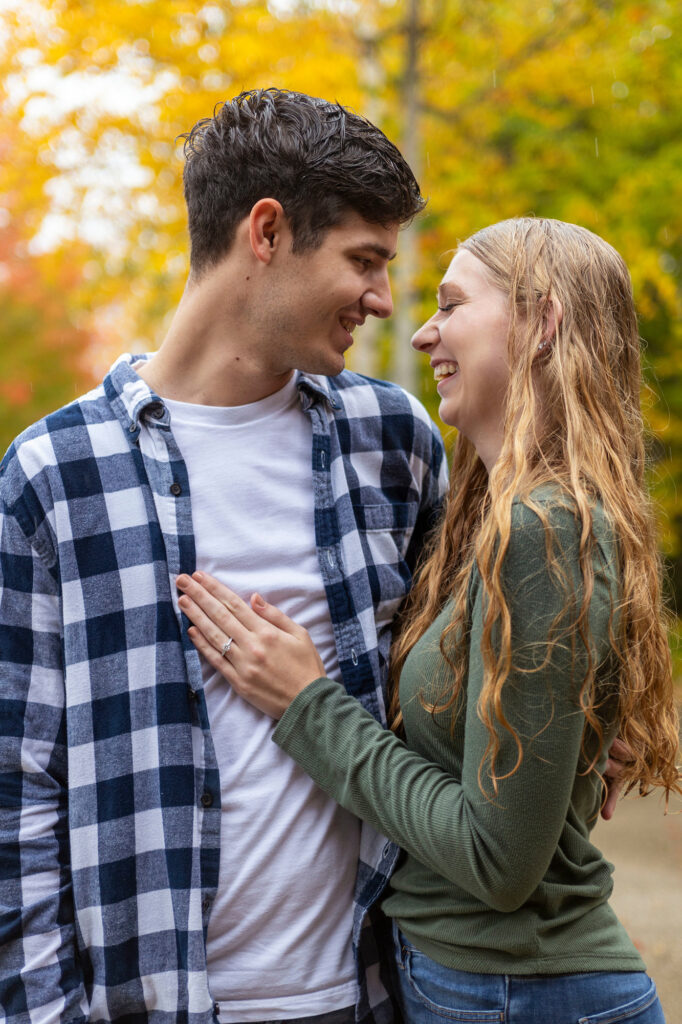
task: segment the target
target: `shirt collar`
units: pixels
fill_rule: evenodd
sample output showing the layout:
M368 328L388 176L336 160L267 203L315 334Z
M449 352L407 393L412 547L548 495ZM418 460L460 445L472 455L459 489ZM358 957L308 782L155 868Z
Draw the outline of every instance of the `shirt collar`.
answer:
M150 413L161 422L167 415L163 401L136 372L133 367L136 363L146 361L152 357L151 353L136 355L127 353L120 356L112 366L104 381L105 392L118 418L131 435L138 435L140 428L140 422L145 412ZM309 374L298 370L296 382L304 411L317 401L324 400L334 409L339 409L338 403L331 393L329 379L322 375Z
M331 392L329 378L325 376L306 373L299 370L297 373L297 384L301 398L302 404L304 409L308 408L316 401L320 399L325 400L333 409L338 409L339 405Z
M162 400L133 369L134 364L146 361L151 358L152 353L137 355L126 353L117 359L104 379L104 390L115 414L126 430L135 437L139 434L142 416L147 411L158 419L167 415Z

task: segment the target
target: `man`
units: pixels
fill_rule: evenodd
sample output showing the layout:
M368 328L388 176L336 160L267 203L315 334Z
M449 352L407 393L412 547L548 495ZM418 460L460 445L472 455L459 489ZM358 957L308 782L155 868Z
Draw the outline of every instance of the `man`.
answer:
M337 105L294 93L266 90L240 94L186 136L185 186L191 242L190 277L167 336L153 358L121 357L99 388L27 430L5 456L0 483L0 771L2 911L0 1005L7 1021L225 1022L314 1019L320 1024L393 1019L370 920L396 859L396 850L326 798L269 740L273 724L242 703L195 653L177 606L176 575L205 568L246 597L256 589L310 629L328 669L375 715L385 721L382 692L393 617L410 583L414 560L445 485L442 443L423 408L400 389L343 371L355 325L392 312L387 266L395 254L398 229L424 206L417 183L398 151L373 125Z

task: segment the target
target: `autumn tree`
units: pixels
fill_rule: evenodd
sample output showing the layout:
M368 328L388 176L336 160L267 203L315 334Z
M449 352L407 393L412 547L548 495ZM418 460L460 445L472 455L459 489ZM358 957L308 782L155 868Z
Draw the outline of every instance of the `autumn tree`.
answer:
M279 85L336 99L370 115L411 155L430 203L404 247L415 252L396 281L400 325L378 325L357 339L358 366L413 380L433 410L437 406L433 383L407 346L411 330L430 310L448 250L481 225L525 212L577 221L603 235L621 251L630 265L640 312L648 383L644 406L655 437L653 482L663 510L666 552L675 559L682 532L676 498L682 471L682 389L679 383L680 263L682 259L681 144L682 11L668 0L545 0L490 0L485 5L469 0L272 0L212 0L198 5L186 0L21 0L5 0L2 105L6 118L20 130L10 175L16 190L16 213L42 243L71 264L76 243L93 248L77 302L94 311L111 339L108 351L97 349L100 371L119 348L147 348L159 342L186 278L187 246L181 188L181 135L219 101L247 87Z
M3 313L0 324L0 456L19 431L53 409L71 400L88 386L91 378L84 357L94 342L94 332L78 324L79 311L73 310L71 299L78 291L81 273L77 261L71 266L53 255L33 256L12 222L0 226L0 303Z

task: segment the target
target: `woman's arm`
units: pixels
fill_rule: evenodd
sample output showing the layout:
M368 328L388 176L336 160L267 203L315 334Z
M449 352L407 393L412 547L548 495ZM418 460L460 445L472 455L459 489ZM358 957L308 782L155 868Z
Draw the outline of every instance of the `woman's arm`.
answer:
M505 562L505 586L509 591L515 661L544 666L531 675L514 671L503 688L503 710L522 738L525 753L518 769L500 784L497 799L482 794L477 777L489 735L476 710L483 679L480 648L484 604L479 592L473 609L466 708L466 733L461 780L407 748L401 739L386 731L336 683L319 677L319 666L301 655L305 638L288 633L297 643L260 631L255 641L238 631L234 633L243 648L225 675L249 701L256 691L260 708L279 706L297 689L275 732L274 739L324 789L344 806L408 850L412 855L498 911L512 911L525 902L545 874L563 828L579 760L584 718L574 699L570 651L565 643L554 647L546 660L549 625L564 608L564 593L549 572L545 554L545 534L539 519L524 516L523 529L515 528ZM499 769L510 770L516 762L516 745L505 729L500 729ZM293 683L290 653L298 650L308 686ZM215 636L211 663L222 669ZM240 615L239 626L256 623L233 603ZM245 650L254 641L260 649L256 660ZM266 612L272 618L277 612L267 605Z

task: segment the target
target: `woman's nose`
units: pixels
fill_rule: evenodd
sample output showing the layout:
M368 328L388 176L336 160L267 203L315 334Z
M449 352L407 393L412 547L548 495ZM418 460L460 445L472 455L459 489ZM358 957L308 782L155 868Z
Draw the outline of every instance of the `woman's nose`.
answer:
M412 347L419 351L426 351L438 342L438 330L430 319L416 331L411 340Z

